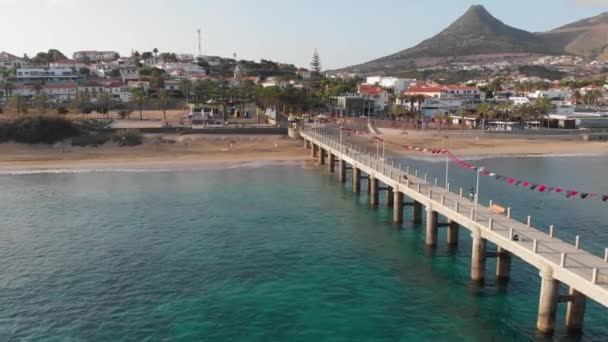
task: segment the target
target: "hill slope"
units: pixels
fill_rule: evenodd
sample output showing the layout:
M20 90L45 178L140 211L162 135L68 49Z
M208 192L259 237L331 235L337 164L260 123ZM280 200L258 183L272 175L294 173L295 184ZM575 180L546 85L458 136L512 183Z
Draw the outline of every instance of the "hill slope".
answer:
M493 54L511 54L534 53L548 54L559 53L563 51L559 46L548 46L542 38L532 33L509 26L494 17L481 5L470 6L466 13L444 30L435 36L422 42L414 47L367 63L352 67L347 69L357 72L372 72L382 69L402 69L420 64L420 59L426 60L424 64L438 62L449 58L465 56Z
M608 12L600 15L575 22L547 32L539 33L536 35L543 40L546 45L553 47L562 47L566 52L581 56L600 59L608 62Z

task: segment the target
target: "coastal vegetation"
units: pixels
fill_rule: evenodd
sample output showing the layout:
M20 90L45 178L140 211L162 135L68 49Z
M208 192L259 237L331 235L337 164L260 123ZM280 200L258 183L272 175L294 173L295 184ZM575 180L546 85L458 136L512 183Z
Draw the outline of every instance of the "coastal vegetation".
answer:
M24 116L13 119L7 119L0 121L0 142L7 142L11 141L20 143L37 144L41 143L50 144L79 135L82 130L76 125L74 121L57 116L29 115L31 116Z

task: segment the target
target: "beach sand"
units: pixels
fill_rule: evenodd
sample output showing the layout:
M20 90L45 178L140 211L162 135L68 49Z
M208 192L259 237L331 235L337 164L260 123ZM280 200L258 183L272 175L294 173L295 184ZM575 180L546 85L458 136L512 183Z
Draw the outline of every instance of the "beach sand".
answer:
M309 150L304 150L302 140L293 140L285 136L245 135L150 135L145 138L144 144L132 147L121 147L111 142L98 147L74 147L66 144L44 145L31 145L7 143L0 145L0 172L28 170L68 170L131 169L184 169L223 165L240 165L250 163L312 162ZM608 155L608 142L598 142L483 138L478 139L474 136L445 136L410 132L406 134L385 134L384 139L402 145L410 145L428 148L447 149L464 158L512 156L578 155L582 156L601 155ZM397 155L422 156L426 154L386 144L387 151ZM349 139L368 145L371 150L375 150L375 143L368 136L358 136L350 135Z
M85 170L127 168L174 169L190 168L222 164L235 164L253 162L291 162L308 160L310 154L304 149L301 141L289 139L285 136L239 135L221 136L214 135L200 136L189 135L181 136L169 135L167 136L146 136L144 144L132 147L121 147L113 143L107 143L98 147L74 147L60 144L50 145L32 145L5 143L0 145L0 171L26 170L74 169Z
M608 142L565 141L561 140L541 140L505 138L488 138L481 136L466 135L462 136L449 136L438 134L420 133L409 130L407 134L395 133L388 133L384 135L385 140L402 145L409 145L426 148L446 149L457 155L465 157L504 156L525 155L525 156L544 155L608 155ZM391 144L387 144L385 149L394 153L406 155L419 155L421 153ZM357 136L356 140L363 141L367 140L369 145L373 145L369 136Z

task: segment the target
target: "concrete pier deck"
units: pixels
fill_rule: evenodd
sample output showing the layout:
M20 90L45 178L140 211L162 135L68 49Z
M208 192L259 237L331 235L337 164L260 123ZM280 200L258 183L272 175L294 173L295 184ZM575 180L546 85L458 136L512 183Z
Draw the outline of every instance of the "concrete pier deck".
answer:
M411 173L405 167L377 159L365 150L346 142L341 143L339 138L318 128L301 130L301 136L339 160L348 164L359 174L363 172L373 179L392 188L393 193L399 193L412 200L414 204L424 205L429 212L443 216L448 220L470 231L474 242L474 249L472 258L472 278L483 276L485 265L485 243L490 242L496 245L502 253L508 253L506 260L510 261L511 256L515 256L538 269L545 285L541 291L539 319L537 327L544 332L552 332L556 305L559 300L553 285L558 281L567 285L577 293L591 299L608 308L608 262L602 257L597 256L578 248L526 223L520 222L505 214L494 213L488 206L478 203L478 212L475 212L475 203L462 195L448 190L449 186L437 186ZM427 232L427 243L431 245L436 244L436 220L431 220ZM481 271L477 270L479 265L473 265L478 262L483 262ZM573 308L574 313L580 311L581 306ZM547 309L552 317L545 319ZM399 222L399 218L395 217L395 222Z

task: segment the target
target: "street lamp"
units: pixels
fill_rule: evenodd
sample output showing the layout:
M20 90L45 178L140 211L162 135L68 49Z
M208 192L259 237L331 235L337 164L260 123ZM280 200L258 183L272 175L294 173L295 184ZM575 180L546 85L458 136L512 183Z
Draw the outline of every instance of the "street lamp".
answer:
M446 189L448 187L449 177L449 165L450 159L448 154L446 154L446 163L445 180L445 185Z
M476 222L477 220L479 203L479 190L480 178L480 174L484 171L484 167L478 167L476 171L476 178L475 199L475 215L474 217Z

